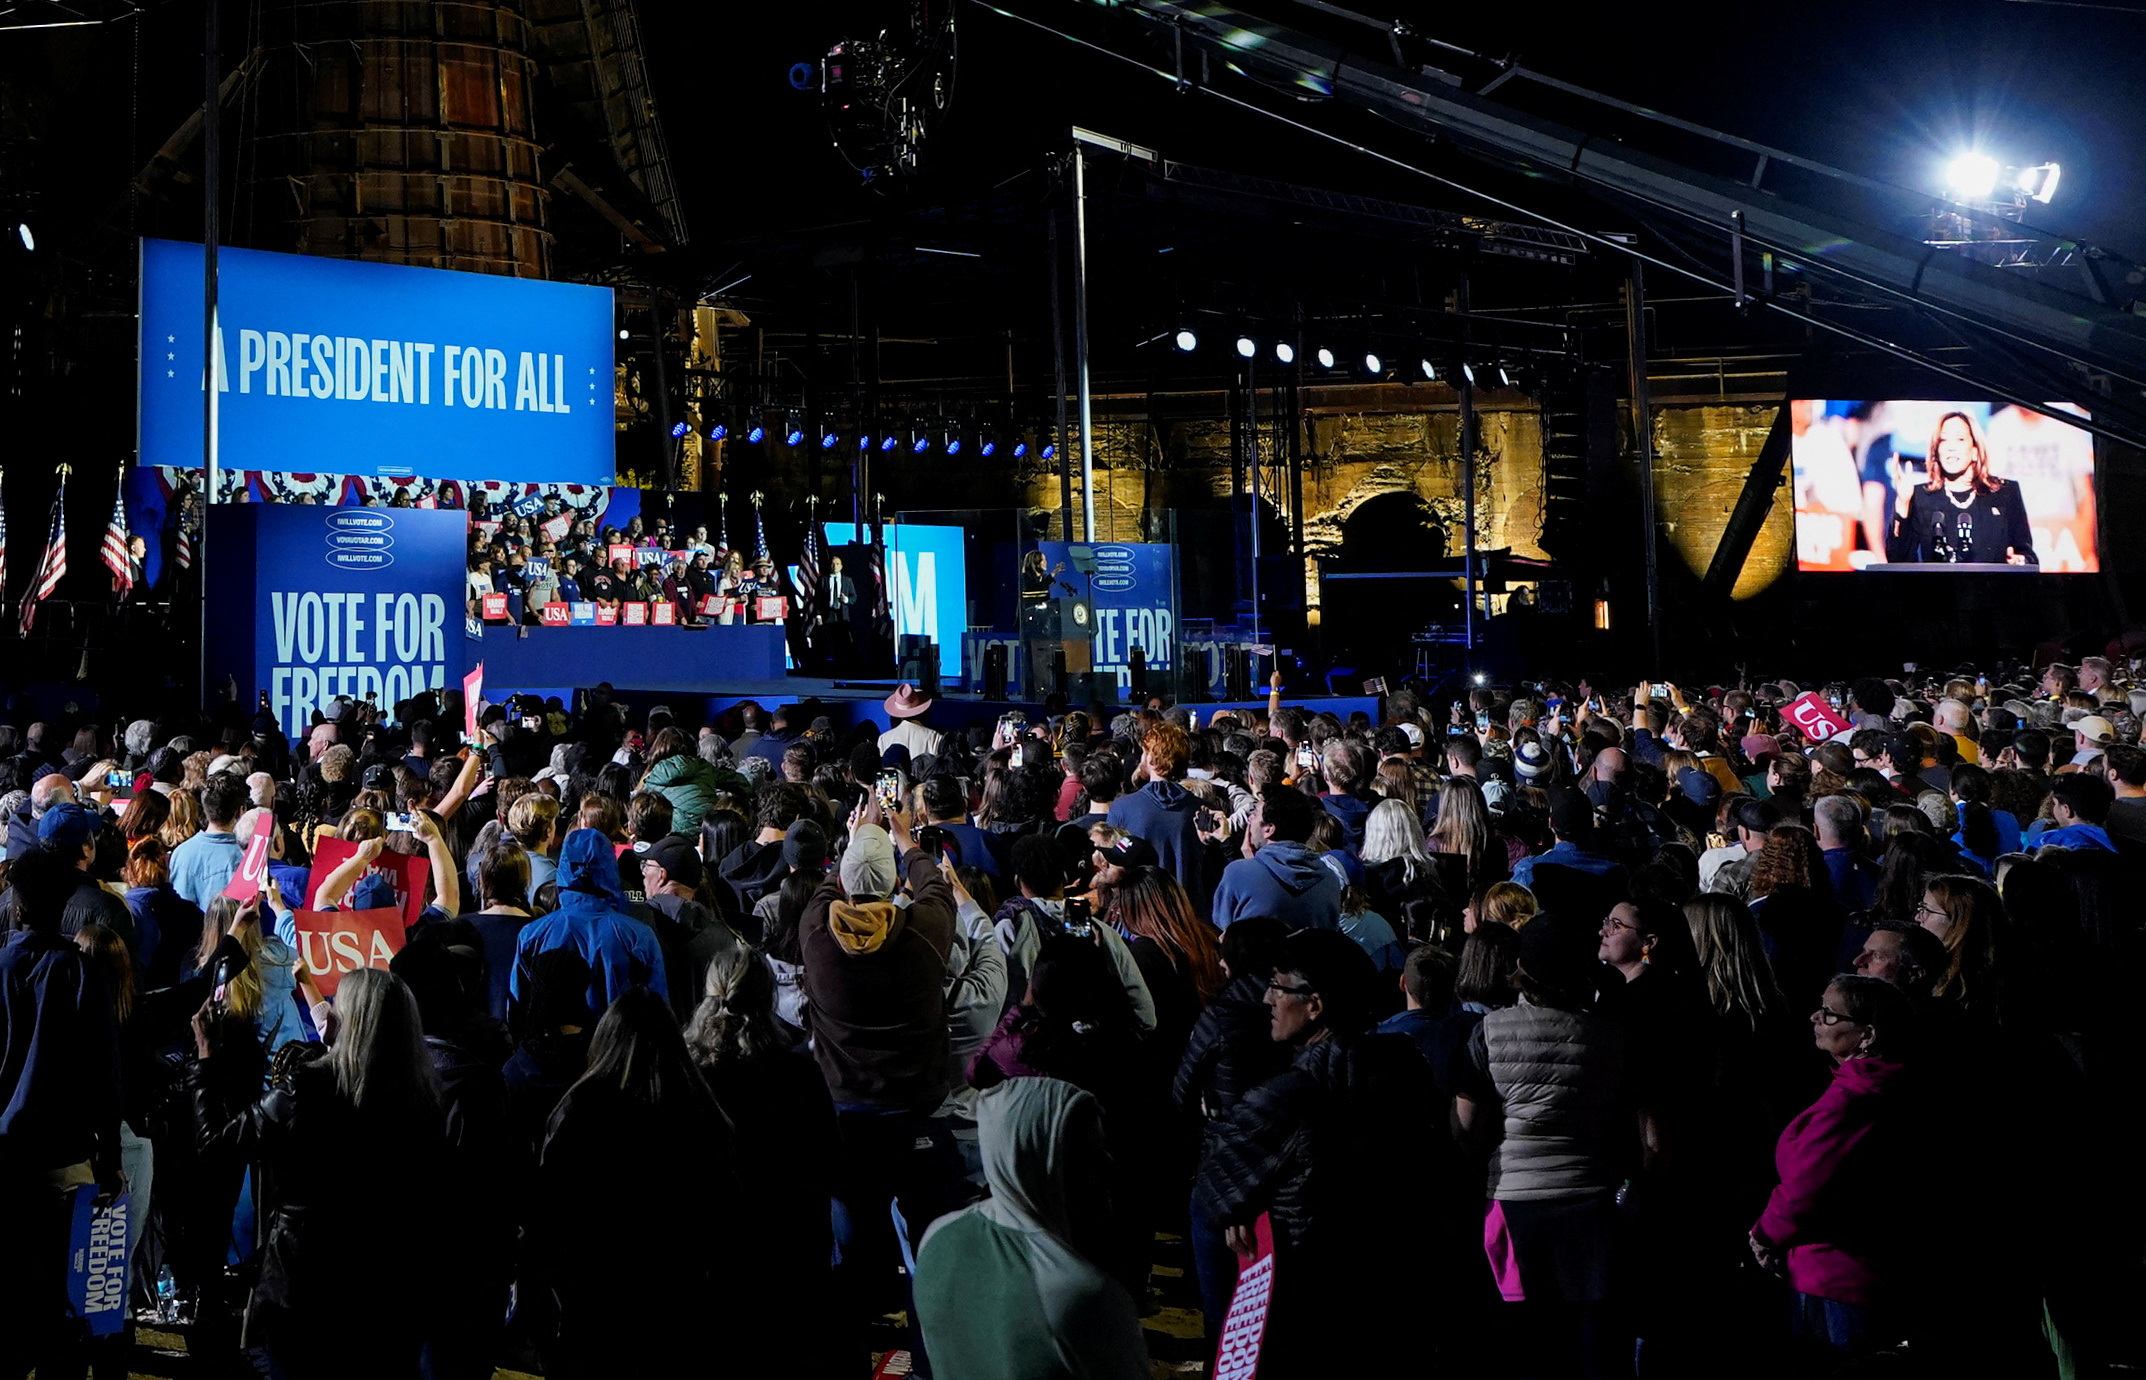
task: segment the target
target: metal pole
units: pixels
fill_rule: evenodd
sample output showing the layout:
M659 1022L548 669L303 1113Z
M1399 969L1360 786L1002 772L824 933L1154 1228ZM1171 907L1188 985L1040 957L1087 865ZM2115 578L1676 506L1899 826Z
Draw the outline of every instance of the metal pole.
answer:
M1091 543L1095 541L1092 435L1092 403L1089 361L1084 168L1085 164L1083 146L1076 140L1073 147L1076 248L1075 257L1075 347L1079 395L1082 486L1083 541Z
M1250 580L1252 624L1252 641L1257 644L1261 639L1259 568L1261 549L1260 519L1261 515L1258 396L1255 376L1256 358L1246 359L1244 373L1246 402L1248 410L1246 455L1250 498L1249 506L1251 563Z
M1657 556L1655 455L1652 432L1652 414L1647 369L1643 264L1636 256L1630 259L1630 272L1626 290L1626 315L1629 381L1633 428L1640 483L1646 616L1652 665L1659 666L1661 652Z
M1074 533L1073 498L1070 451L1067 434L1067 392L1061 281L1063 273L1057 211L1053 207L1048 216L1050 247L1050 297L1053 337L1055 420L1054 435L1059 447L1058 458L1061 499L1061 533L1063 541L1072 542Z
M676 489L675 477L678 455L683 439L672 436L672 419L668 383L665 339L667 335L663 292L652 287L650 302L653 356L657 398L657 422L663 450L664 462L661 483L666 491Z
M219 412L222 372L218 367L219 322L220 166L220 0L205 0L204 37L203 216L204 276L204 492L202 498L200 539L193 552L199 568L200 613L198 625L201 703L208 708L210 695L207 639L210 513L220 484Z
M1477 562L1476 467L1477 434L1471 361L1464 352L1470 335L1465 316L1470 308L1470 290L1468 277L1464 272L1457 282L1456 303L1463 320L1464 357L1458 390L1464 519L1463 575L1464 581L1464 648L1472 654L1477 644Z

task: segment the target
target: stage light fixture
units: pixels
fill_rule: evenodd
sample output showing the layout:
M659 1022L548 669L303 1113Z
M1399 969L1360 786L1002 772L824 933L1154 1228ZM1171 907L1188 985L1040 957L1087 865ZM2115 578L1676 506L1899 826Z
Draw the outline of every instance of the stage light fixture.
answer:
M899 444L899 437L894 434L890 433L881 440L879 448L882 453L893 452Z
M1197 334L1189 328L1181 328L1174 333L1173 340L1174 348L1180 352L1189 353L1195 350L1198 344Z
M1967 201L1986 201L1995 191L2001 172L1998 162L1988 154L1977 151L1959 153L1949 161L1945 169L1945 180L1955 199Z
M1419 359L1419 367L1425 379L1434 382L1438 377L1436 368L1432 361L1427 358Z
M802 445L805 438L805 432L799 419L793 415L786 419L783 436L785 445L794 448Z
M716 421L709 429L708 436L709 440L719 442L727 439L729 429L725 421Z
M868 434L860 434L857 439L857 447L860 452L864 452L869 450L872 444L871 439Z
M691 430L688 424L682 421L673 424L670 430L670 434L673 439L682 439Z
M912 453L921 455L929 451L932 444L929 434L919 432L914 438L911 444Z
M820 448L824 450L830 450L835 447L839 439L838 433L832 429L828 429L822 432L819 442Z
M1025 459L1028 454L1029 446L1026 440L1016 440L1013 447L1013 458L1018 459Z
M1374 351L1367 351L1363 357L1363 366L1366 373L1375 376L1383 373L1383 362L1380 356Z
M1336 362L1336 358L1332 350L1322 346L1316 352L1314 357L1320 368L1327 369L1334 369Z
M1250 336L1240 335L1235 339L1235 346L1236 352L1241 358L1250 359L1255 355L1257 348L1256 343Z
M1486 674L1478 672L1473 674L1472 679L1474 685L1481 686L1486 683Z
M2046 204L2053 199L2061 174L2060 165L2054 162L2017 170L2015 184L2018 190L2035 201Z
M995 439L987 436L979 443L979 453L982 458L990 458L994 456L997 446Z
M1465 381L1472 386L1477 382L1471 364L1464 362L1461 368L1461 372Z
M25 251L36 252L36 241L31 228L27 222L19 222L15 227L15 232L18 239Z
M1285 341L1277 341L1274 347L1274 353L1278 362L1284 365L1290 365L1294 363L1296 355L1293 345Z
M766 433L765 427L757 422L748 427L744 438L750 443L757 444L764 440Z
M943 445L946 454L950 456L958 455L963 447L963 441L959 432L950 428L945 434Z
M628 340L632 337L629 328L621 328L618 332L618 338L621 340Z
M1055 443L1047 443L1042 447L1041 454L1041 458L1046 461L1054 459L1056 454L1056 448Z
M1509 370L1502 363L1497 366L1497 374L1501 386L1512 387L1512 380Z

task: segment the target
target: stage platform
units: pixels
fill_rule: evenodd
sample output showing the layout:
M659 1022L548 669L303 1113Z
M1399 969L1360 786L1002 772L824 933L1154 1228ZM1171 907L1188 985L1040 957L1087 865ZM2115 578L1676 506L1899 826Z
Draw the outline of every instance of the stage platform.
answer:
M642 714L656 705L668 706L674 717L687 721L711 722L747 700L766 708L812 701L840 732L867 718L884 729L890 722L882 704L897 686L895 681L844 681L802 676L729 680L718 686L669 678L661 661L613 665L611 674L572 685L538 679L503 679L495 670L487 649L485 697L495 702L510 693L530 693L571 703L576 692L608 679L616 699ZM931 726L944 729L993 722L1009 710L1020 709L1033 719L1041 716L1040 702L992 699L960 691L942 691L927 719ZM1376 719L1380 706L1376 697L1285 694L1284 703L1317 712L1331 712L1343 719L1360 710ZM1253 700L1187 704L1205 719L1220 709L1265 709L1266 698ZM1105 709L1112 713L1132 706L1130 701L1106 700Z

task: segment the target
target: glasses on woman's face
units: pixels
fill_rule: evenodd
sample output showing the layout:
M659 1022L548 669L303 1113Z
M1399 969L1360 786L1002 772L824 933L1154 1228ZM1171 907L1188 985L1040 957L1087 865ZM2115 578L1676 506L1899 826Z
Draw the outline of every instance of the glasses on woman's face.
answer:
M1926 902L1919 904L1915 912L1918 922L1926 916L1949 922L1950 918L1949 913L1942 909L1932 906Z
M1853 1022L1855 1018L1845 1013L1837 1012L1822 1006L1812 1014L1812 1020L1821 1025L1830 1026L1845 1022Z
M1310 986L1293 986L1271 978L1267 984L1267 990L1303 1000L1316 994L1316 989Z

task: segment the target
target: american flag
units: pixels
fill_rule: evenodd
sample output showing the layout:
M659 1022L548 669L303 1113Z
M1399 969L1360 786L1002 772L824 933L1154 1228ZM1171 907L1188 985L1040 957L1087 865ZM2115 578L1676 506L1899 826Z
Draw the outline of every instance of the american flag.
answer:
M29 591L23 601L20 616L20 633L25 636L31 631L38 603L52 595L67 572L66 539L64 511L65 488L67 469L62 465L60 472L60 484L55 500L49 538Z
M193 562L193 548L190 527L190 516L186 505L182 502L176 524L175 549L175 559L178 570L188 570Z
M123 600L133 589L135 582L122 489L115 497L114 509L100 544L99 559L111 571L115 593Z
M0 504L0 606L4 606L6 583L6 526L4 510L4 504Z
M816 518L817 496L808 500L808 514L801 554L796 568L797 604L796 613L809 619L818 612L818 593L821 576L821 561Z

